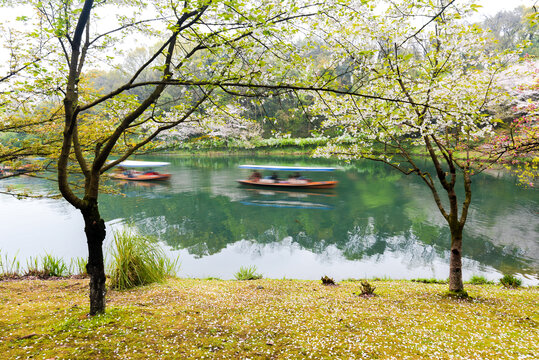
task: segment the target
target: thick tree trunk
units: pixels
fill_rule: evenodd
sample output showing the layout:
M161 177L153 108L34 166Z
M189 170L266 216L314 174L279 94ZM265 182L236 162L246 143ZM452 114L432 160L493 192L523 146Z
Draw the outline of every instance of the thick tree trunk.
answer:
M85 223L85 230L89 254L87 267L87 271L90 277L90 316L105 312L105 300L106 290L105 283L106 279L105 275L103 251L102 247L106 234L105 224L99 213L97 205L97 201L87 210L81 210Z
M463 286L462 269L462 229L460 226L450 225L451 237L451 245L450 264L449 287L449 291L458 292L462 292L464 288Z

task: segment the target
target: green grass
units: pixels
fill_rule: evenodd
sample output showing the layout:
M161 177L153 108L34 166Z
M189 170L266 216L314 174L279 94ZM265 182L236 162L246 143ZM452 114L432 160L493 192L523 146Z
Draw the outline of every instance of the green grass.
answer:
M479 285L494 284L494 282L492 281L487 280L484 276L474 275L473 275L467 283L475 285Z
M77 257L79 258L72 259L70 263L70 273L74 275L84 276L88 276L86 267L87 263L87 259L86 259L82 257Z
M376 290L377 297L356 297L360 284L356 282L341 282L339 286L322 286L319 281L281 280L259 280L255 283L223 280L170 279L163 284L155 284L124 291L108 290L106 314L88 318L88 279L72 279L55 281L29 280L0 282L0 351L2 358L71 359L246 359L349 359L353 358L374 359L532 359L539 351L538 312L539 288L508 289L497 285L468 285L469 300L442 296L448 285L419 283L406 281L371 281Z
M5 253L4 258L0 258L0 279L15 279L23 276L28 277L48 278L49 277L64 277L72 274L70 267L68 267L63 259L49 254L46 254L40 257L29 257L26 261L26 265L23 269L20 265L19 261L16 256L11 259Z
M261 274L256 272L257 270L256 266L252 265L254 266L246 267L240 267L239 271L236 272L234 276L236 280L255 280L260 279L264 276Z
M115 233L111 251L112 260L109 266L110 282L110 286L115 289L123 290L142 285L145 285L157 282L163 282L167 277L176 275L177 260L172 260L168 258L163 249L156 241L137 234L130 229L126 229Z
M16 255L12 258L9 257L8 254L2 254L0 249L0 280L5 277L10 277L17 276L20 272L20 263Z
M446 284L449 282L446 280L439 279L433 278L416 278L418 279L413 279L410 281L415 282L429 284Z
M55 257L47 253L42 259L42 264L44 272L47 276L61 277L68 274L69 272L68 268L63 259L59 258L60 257Z

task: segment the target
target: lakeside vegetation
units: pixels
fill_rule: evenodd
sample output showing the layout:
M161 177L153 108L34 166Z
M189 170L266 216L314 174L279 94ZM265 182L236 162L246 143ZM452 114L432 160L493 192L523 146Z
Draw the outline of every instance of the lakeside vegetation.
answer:
M163 284L140 287L126 291L108 291L107 313L88 318L87 279L54 281L0 281L0 352L7 358L78 358L143 359L152 356L160 359L239 358L370 358L429 359L436 358L495 359L531 359L539 352L538 311L539 288L509 289L493 285L471 285L467 287L472 299L464 300L442 296L447 285L397 281L373 281L376 296L359 296L361 282L344 281L335 286L325 286L319 281L279 280L230 281L214 280L172 279Z

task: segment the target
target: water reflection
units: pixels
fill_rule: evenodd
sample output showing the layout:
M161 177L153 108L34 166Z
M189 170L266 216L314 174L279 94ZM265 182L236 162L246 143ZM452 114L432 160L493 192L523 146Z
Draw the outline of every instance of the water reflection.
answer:
M211 159L201 163L193 163L191 159L170 159L177 167L166 202L155 199L123 199L117 206L105 205L108 217L127 219L149 234L159 234L160 238L175 249L184 249L196 260L226 252L242 243L260 247L260 254L257 261L264 262L267 246L281 243L286 239L303 251L318 254L319 265L330 258L323 255L331 248L331 254L356 263L379 261L378 271L389 272L384 259L395 257L411 268L429 268L429 264L439 264L447 270L449 231L427 189L412 178L406 178L376 164L365 163L334 174L340 183L337 189L324 192L302 191L280 191L247 188L235 185L235 179L245 176L235 168L243 161L237 158ZM468 266L474 264L474 271L514 271L537 275L539 261L537 252L538 218L532 209L537 203L536 191L516 188L510 181L488 178L479 178L474 185L474 201L465 235L465 252ZM507 218L523 215L529 226L514 226ZM492 197L497 192L503 193L503 199ZM505 233L512 234L510 238L498 235ZM276 161L263 158L260 163ZM239 259L234 268L243 265ZM279 159L280 163L286 164L286 160Z
M245 187L245 190L248 197L240 202L244 205L255 206L261 206L279 208L311 209L320 210L329 210L334 208L333 205L320 202L320 197L337 196L334 191L326 193L322 191L319 193L308 190L296 189L293 191L271 190Z
M371 276L389 276L397 278L428 277L447 278L449 232L427 188L412 177L407 178L376 163L341 164L345 169L332 175L340 183L336 189L288 191L242 187L235 180L248 176L249 171L237 170L238 164L247 163L316 166L333 166L337 164L313 159L252 157L200 158L167 158L151 159L170 162L171 180L163 183L109 182L124 195L103 195L100 202L101 210L110 228L126 223L133 224L143 233L157 236L181 256L183 275L230 278L240 266L255 264L267 277L318 278L325 273L336 278ZM464 235L465 275L481 274L494 279L502 272L517 272L536 279L539 271L539 215L536 210L539 199L537 190L518 188L511 177L497 178L486 174L474 178L472 207ZM76 240L84 247L81 227Z

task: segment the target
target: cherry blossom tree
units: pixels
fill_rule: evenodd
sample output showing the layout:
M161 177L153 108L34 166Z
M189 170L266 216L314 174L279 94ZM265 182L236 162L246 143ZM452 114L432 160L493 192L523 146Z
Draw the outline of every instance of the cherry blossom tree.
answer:
M502 85L511 93L509 113L506 115L508 119L498 124L496 132L483 148L483 152L496 153L502 164L510 171L517 175L520 183L525 186L534 187L539 175L539 102L536 97L539 92L539 72L538 63L531 59L527 59L516 67L515 71L520 83L514 81L514 76L503 79Z
M450 228L449 291L464 293L462 271L463 231L472 199L472 175L491 165L496 159L495 153L485 162L478 162L476 150L481 146L483 140L494 135L495 120L486 111L490 105L502 100L503 92L496 87L496 79L514 57L510 53L502 54L485 52L489 39L478 26L466 24L462 19L474 6L457 6L454 1L405 0L388 4L383 15L377 15L381 8L374 8L369 16L355 17L348 23L340 24L347 31L326 40L334 47L335 57L352 63L354 82L350 88L351 92L357 89L391 101L321 93L314 111L327 117L323 125L327 133L332 134L333 138L329 145L316 151L318 156L337 156L344 159L368 159L382 162L405 174L418 176L430 190L440 212Z

